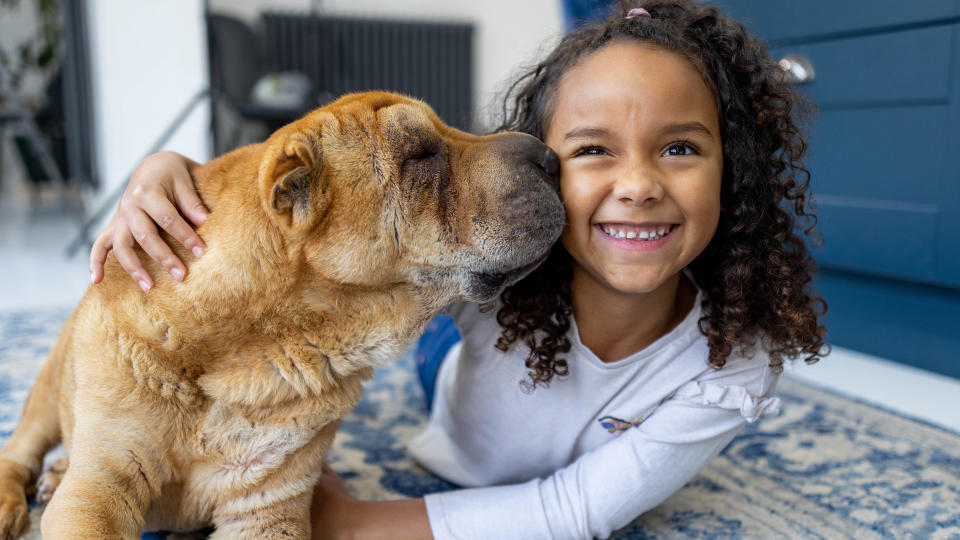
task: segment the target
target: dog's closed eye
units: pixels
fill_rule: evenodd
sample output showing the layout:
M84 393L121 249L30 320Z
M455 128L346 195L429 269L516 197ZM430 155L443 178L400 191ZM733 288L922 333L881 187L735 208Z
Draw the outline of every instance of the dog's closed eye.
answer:
M439 146L431 145L426 145L419 148L404 160L404 166L415 164L418 162L426 161L441 154L441 149Z

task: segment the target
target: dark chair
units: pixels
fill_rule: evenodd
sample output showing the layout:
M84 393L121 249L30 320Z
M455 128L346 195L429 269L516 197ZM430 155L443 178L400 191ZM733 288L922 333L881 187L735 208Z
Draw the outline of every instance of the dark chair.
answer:
M224 15L210 14L207 18L209 42L211 86L228 99L233 110L244 120L258 123L270 132L298 118L318 104L312 89L296 104L278 106L259 102L253 98L253 88L261 78L269 74L261 39L253 29L241 20ZM217 153L230 150L241 142L243 122L236 126L229 140L216 140ZM215 131L215 139L220 139L220 134ZM215 115L222 111L215 108ZM215 119L215 126L221 124Z

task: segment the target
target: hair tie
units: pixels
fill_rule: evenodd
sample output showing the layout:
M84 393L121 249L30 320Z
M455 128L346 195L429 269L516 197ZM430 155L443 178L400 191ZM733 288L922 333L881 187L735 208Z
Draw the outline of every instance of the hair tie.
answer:
M642 8L631 8L627 13L625 18L628 20L639 17L644 17L651 18L650 13L646 9Z

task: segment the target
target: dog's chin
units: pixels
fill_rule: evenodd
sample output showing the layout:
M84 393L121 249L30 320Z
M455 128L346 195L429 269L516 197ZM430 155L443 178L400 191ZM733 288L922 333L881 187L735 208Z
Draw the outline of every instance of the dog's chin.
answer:
M515 268L503 271L471 272L470 277L470 283L468 287L467 296L470 300L481 303L490 301L497 297L505 288L519 281L545 261L549 254L548 250L531 263Z

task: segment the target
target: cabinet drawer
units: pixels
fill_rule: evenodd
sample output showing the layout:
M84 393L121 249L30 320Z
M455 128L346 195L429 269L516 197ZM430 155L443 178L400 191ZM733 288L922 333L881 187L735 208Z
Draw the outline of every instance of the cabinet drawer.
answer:
M823 266L907 279L943 283L960 283L936 268L942 235L943 210L951 210L949 202L942 199L942 186L955 179L956 150L952 143L954 125L949 117L955 113L955 105L822 110L812 135L808 165L814 197L819 204L818 228L824 236L824 247L813 252Z
M821 110L843 107L858 107L888 104L945 102L949 99L952 54L955 28L952 24L934 27L902 31L810 44L777 47L770 52L778 59L788 54L800 54L809 59L816 73L816 79L800 88L818 104Z
M935 278L934 270L938 209L935 205L895 202L870 199L821 195L816 198L818 205L818 228L825 238L823 246L814 249L814 254L824 268L861 271L870 274L913 278L919 280L931 280Z
M834 195L904 202L935 204L940 202L940 184L957 179L956 126L949 117L956 113L956 105L823 110L814 121L809 138L808 167L812 173L811 186L815 195Z

